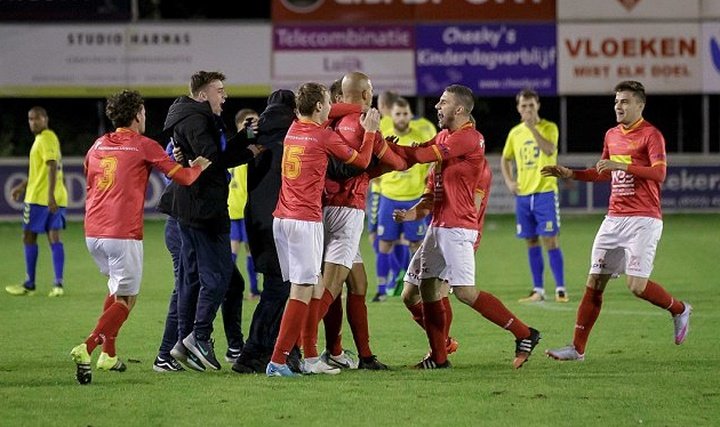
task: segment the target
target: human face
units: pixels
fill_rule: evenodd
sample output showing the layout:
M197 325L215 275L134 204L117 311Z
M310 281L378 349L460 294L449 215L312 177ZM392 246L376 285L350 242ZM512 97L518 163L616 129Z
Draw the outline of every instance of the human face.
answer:
M331 106L330 101L330 96L329 91L323 91L323 101L317 104L316 108L320 108L319 109L318 123L323 123L327 121L329 116Z
M524 122L536 123L539 119L538 112L540 108L540 105L536 98L532 97L520 97L517 103L517 110L521 117L521 120Z
M438 126L443 129L452 129L455 122L456 116L462 107L457 104L455 95L446 91L442 95L439 101L435 106L435 107L438 112Z
M367 87L363 92L362 94L364 103L366 107L370 107L372 105L373 97L373 87L372 83L369 79L367 82Z
M391 110L391 116L393 123L394 128L396 132L402 133L406 132L408 129L410 121L412 118L412 113L409 107L401 107L397 105L394 105Z
M630 127L642 117L642 112L644 108L644 103L639 100L632 91L621 91L616 93L614 108L616 116L616 121L621 124L626 128Z
M33 110L28 112L28 119L29 127L32 133L36 135L40 133L44 130L48 128L48 117L44 116Z
M214 114L220 115L222 111L222 106L227 97L225 91L223 82L220 80L213 80L206 85L199 93L199 97L201 101L208 101Z

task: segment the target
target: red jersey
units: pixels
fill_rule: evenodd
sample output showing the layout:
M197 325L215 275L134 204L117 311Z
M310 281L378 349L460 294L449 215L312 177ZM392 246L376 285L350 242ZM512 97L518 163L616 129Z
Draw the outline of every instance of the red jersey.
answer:
M341 206L364 210L366 203L366 196L370 177L366 171L358 175L340 182L328 179L325 188L323 206ZM335 123L335 130L348 145L358 150L363 140L364 130L360 123L361 113L356 112L344 116ZM373 144L373 154L379 158L381 163L389 166L393 169L406 169L407 165L402 159L389 149L381 134L377 132Z
M474 200L475 190L479 187L485 161L484 152L485 148L484 137L475 129L473 124L469 122L456 131L443 130L421 148L413 148L401 147L402 151L408 154L409 162L425 163L436 160L437 162L432 172L433 194L432 225L437 227L477 229L479 222L478 212Z
M364 132L364 136L359 145L360 153L347 143L335 132L313 122L296 120L290 127L284 141L281 190L276 208L273 213L274 217L320 222L322 218L322 198L329 155L363 169L367 167L371 156L372 143L377 133Z
M612 171L611 192L608 215L613 216L645 216L662 219L660 196L661 182L642 178L630 172L631 166L651 167L659 164L666 165L665 139L659 130L649 123L642 119L629 129L625 129L620 125L610 129L605 136L602 158L628 164L628 171Z
M143 215L146 190L151 169L155 167L167 176L184 185L188 185L195 181L201 172L201 167L185 168L173 161L158 143L129 129L120 128L115 132L104 135L95 141L86 156L84 163L87 185L86 209L84 226L87 237L143 240Z

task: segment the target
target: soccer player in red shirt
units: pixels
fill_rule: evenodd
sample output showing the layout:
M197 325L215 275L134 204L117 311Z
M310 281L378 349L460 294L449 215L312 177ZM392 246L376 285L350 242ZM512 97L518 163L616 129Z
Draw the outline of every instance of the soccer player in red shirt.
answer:
M624 81L616 85L614 108L618 125L606 132L601 159L593 169L573 170L563 166L546 166L542 171L544 175L584 181L611 181L611 192L608 213L596 234L591 254L591 265L584 295L578 310L572 345L545 351L548 356L557 360L584 360L587 341L593 326L601 310L604 290L611 277L626 273L628 287L634 295L666 310L673 316L675 345L682 344L687 336L692 307L669 294L661 285L649 279L657 247L663 228L660 197L660 187L666 176L666 154L664 137L658 129L643 119L642 114L646 101L645 89L641 83L636 81Z
M71 357L77 366L76 379L81 384L91 383L91 354L97 346L102 345L102 352L97 361L97 369L123 371L127 368L118 358L115 351L115 338L135 303L141 282L143 262L143 214L145 195L151 169L156 168L181 185L190 185L211 162L201 156L192 162L192 168L184 168L172 160L157 142L143 136L146 120L144 101L139 92L126 90L110 97L107 101L106 114L116 127L116 131L101 136L88 151L84 164L87 183L85 226L86 245L100 271L109 277L108 282L109 293L105 300L103 312L95 328L85 342L71 349Z
M359 251L359 245L364 223L365 200L369 183L369 174L365 171L354 177L339 181L327 179L323 201L324 250L323 285L311 299L308 316L302 336L306 370L314 373L326 371L328 363L339 367L378 370L388 369L372 352L369 343L369 330L365 298L367 290L367 278ZM327 345L328 351L320 359L316 348L319 320L324 318L330 306L342 291L342 286L347 278L348 282L347 310L348 319L359 354L359 361L357 365L343 352L340 340L341 318L336 315L331 316L334 321L325 323L332 331L326 334L330 339ZM364 111L370 107L373 97L373 86L368 76L360 72L352 72L345 75L342 80L343 101L347 104L360 106ZM361 125L361 113L350 113L335 121L334 130L352 147L358 150L366 133ZM389 169L406 169L406 162L390 149L380 133L376 133L373 143L373 153L380 163Z
M478 236L478 210L475 205L475 190L479 187L484 161L484 137L476 130L471 119L474 98L471 89L460 85L450 85L444 92L435 107L438 112L439 125L443 130L434 138L419 148L393 147L406 156L409 163L437 161L433 174L433 189L432 222L423 242L411 261L406 277L420 282L419 289L422 300L422 306L425 329L430 343L431 353L414 367L421 369L434 369L451 367L447 357L447 326L446 309L442 299L443 281L453 287L454 294L462 301L496 324L501 317L505 321L501 326L513 333L516 338L514 367L519 369L523 365L540 339L540 332L526 325L504 307L500 301L489 293L478 291L475 287L475 256L473 248Z
M290 297L281 321L280 330L272 356L265 371L268 376L296 376L286 364L287 356L292 348L297 343L314 289L319 283L323 249L322 194L324 188L329 154L353 166L365 169L370 162L380 114L374 108L368 111L361 123L365 131L361 146L356 150L346 144L338 134L323 125L327 122L330 109L330 94L325 86L315 83L306 83L300 87L296 96L296 101L299 118L292 124L284 141L281 190L274 216L273 231L284 281L291 281Z

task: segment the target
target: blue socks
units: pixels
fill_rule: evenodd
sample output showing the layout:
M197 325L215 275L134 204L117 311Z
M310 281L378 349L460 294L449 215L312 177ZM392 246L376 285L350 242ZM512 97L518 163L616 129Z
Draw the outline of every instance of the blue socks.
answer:
M544 259L542 253L542 246L533 246L528 248L528 255L530 267L531 272L533 280L533 285L535 289L543 290Z
M255 269L253 260L251 255L247 255L246 260L246 266L249 277L250 283L250 287L251 293L255 295L259 295L257 275Z
M235 253L231 253L231 256L233 265L235 265L237 260L237 254Z
M376 273L378 278L378 294L382 295L386 294L387 288L387 283L390 269L391 259L391 254L385 253L377 253Z
M62 286L63 282L63 275L65 256L64 251L64 247L62 242L50 243L51 250L55 277L55 286Z
M24 247L25 254L26 272L26 280L24 286L28 289L35 289L35 284L36 270L38 255L38 244L25 244Z
M549 261L550 267L554 276L557 288L564 289L564 265L562 252L560 248L556 248L548 251Z

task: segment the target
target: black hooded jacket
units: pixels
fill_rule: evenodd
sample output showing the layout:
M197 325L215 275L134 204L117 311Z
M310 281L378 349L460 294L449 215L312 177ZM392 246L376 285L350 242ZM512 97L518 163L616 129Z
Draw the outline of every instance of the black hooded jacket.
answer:
M266 109L261 113L258 124L258 137L256 143L263 146L265 150L249 163L247 177L248 201L245 209L245 219L251 253L254 261L256 270L264 274L272 274L279 275L280 270L272 230L273 218L272 214L275 209L279 195L281 184L281 173L283 150L283 142L289 128L295 118L295 100L293 92L288 90L277 90L270 95Z
M225 151L221 147L221 135L226 130L221 118L213 113L208 102L198 102L186 96L175 99L168 112L164 126L163 134L173 138L174 144L181 149L185 158L185 167L189 160L202 156L208 158L212 163L191 186L182 186L173 182L166 187L158 205L158 210L175 218L183 225L207 230L211 232L224 233L229 232L229 218L227 202L228 196L228 179L227 168L246 163L253 158L253 153L247 148L248 144L247 134L242 132L227 141Z

